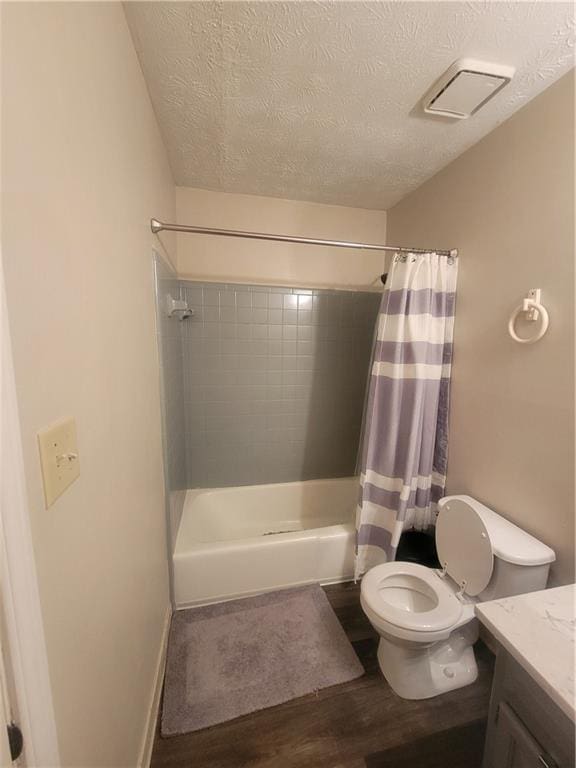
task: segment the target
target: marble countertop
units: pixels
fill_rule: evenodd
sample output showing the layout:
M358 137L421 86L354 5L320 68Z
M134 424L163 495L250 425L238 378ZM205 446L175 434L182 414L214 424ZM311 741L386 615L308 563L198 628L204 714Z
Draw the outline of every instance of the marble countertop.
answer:
M575 614L576 584L476 604L476 612L479 619L502 645L524 668L572 720L576 720L575 701L575 642L576 620Z

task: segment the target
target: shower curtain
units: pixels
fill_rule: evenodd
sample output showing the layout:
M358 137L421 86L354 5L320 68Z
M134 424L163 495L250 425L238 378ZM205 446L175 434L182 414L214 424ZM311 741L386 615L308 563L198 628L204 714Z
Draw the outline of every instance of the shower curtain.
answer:
M356 578L375 565L394 559L402 530L409 527L424 529L434 523L437 500L444 494L447 458L448 412L457 267L457 258L434 253L418 254L394 255L387 287L383 295L378 321L365 411L360 462L360 493L356 521L357 535Z

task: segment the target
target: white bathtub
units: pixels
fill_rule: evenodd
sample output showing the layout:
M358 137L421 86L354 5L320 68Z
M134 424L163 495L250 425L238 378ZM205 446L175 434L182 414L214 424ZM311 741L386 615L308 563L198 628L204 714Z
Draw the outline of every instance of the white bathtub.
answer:
M328 583L349 580L354 573L354 524L358 485L357 477L289 483L215 489L188 490L174 552L174 588L176 607L181 607L219 601L312 582Z

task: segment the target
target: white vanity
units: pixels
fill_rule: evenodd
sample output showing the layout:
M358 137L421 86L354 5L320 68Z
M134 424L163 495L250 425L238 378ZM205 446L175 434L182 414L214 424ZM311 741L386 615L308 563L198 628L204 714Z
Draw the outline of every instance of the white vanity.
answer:
M477 604L476 609L478 618L499 645L489 713L483 768L572 768L575 764L575 638L576 622L575 613L576 585L570 585Z

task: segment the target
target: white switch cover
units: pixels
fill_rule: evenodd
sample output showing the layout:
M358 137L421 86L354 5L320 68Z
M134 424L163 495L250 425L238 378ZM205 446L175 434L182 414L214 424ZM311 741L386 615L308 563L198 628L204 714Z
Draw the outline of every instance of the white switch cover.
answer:
M46 508L50 507L53 503L71 484L80 474L75 420L72 418L58 423L39 432L38 439L43 478Z

